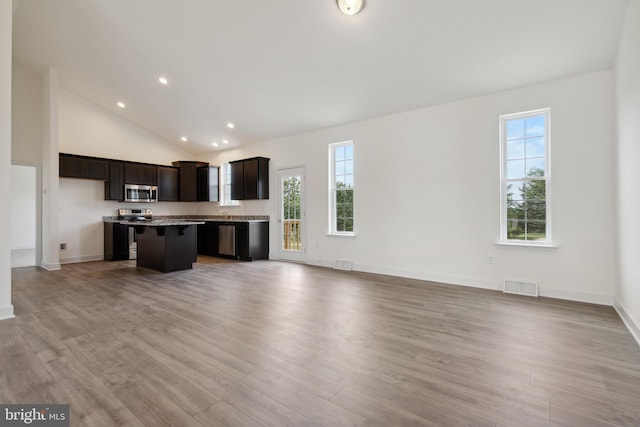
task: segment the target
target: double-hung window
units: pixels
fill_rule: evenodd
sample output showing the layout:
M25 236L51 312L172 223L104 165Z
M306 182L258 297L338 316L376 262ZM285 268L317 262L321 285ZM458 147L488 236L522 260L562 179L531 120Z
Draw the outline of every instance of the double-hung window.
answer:
M354 148L353 141L329 144L329 233L340 235L354 235Z
M500 116L501 154L501 242L506 243L551 244L549 145L549 125L550 113L549 109Z

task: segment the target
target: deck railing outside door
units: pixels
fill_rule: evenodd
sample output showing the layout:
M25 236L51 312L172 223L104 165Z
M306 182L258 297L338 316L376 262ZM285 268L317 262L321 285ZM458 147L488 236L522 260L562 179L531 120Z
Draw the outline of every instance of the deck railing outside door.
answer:
M301 250L300 219L283 219L283 249L288 250L294 250L298 251Z

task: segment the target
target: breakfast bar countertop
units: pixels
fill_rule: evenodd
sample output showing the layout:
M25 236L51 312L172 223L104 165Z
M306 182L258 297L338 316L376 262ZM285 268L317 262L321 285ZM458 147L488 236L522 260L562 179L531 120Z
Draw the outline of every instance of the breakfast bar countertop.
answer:
M163 227L172 226L186 226L206 224L204 221L198 221L179 219L154 219L149 221L140 221L118 220L113 221L121 224L135 226Z
M103 216L103 222L111 222L129 225L169 226L176 225L204 224L206 222L269 222L269 216L263 215L230 215L226 216L222 215L157 215L150 221L131 221L119 219L114 216Z

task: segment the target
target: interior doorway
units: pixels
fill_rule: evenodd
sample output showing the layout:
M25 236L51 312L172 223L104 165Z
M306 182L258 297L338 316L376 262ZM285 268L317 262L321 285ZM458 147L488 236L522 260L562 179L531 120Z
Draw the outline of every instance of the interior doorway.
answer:
M279 249L278 253L279 259L293 261L301 262L305 261L305 235L306 230L304 204L304 168L291 168L278 170L280 191L279 244Z
M11 268L33 266L37 265L37 193L37 167L28 165L14 165L11 168Z

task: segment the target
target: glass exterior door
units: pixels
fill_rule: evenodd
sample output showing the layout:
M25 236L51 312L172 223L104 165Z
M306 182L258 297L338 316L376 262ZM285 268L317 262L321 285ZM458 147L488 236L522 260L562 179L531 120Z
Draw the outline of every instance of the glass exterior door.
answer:
M304 225L304 168L295 168L293 169L283 169L279 171L280 197L280 219L279 258L285 260L298 261L300 262L305 260L304 236L305 232Z

